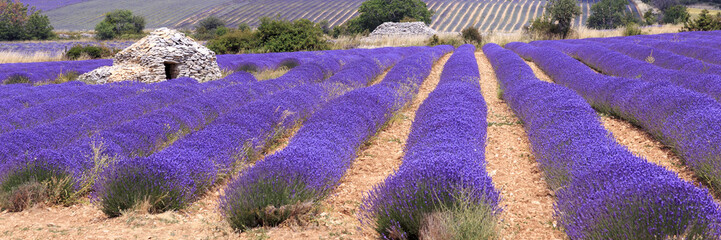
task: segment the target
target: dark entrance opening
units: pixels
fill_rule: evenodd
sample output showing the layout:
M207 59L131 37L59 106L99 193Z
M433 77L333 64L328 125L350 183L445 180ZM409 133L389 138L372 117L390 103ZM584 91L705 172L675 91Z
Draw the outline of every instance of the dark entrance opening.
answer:
M164 62L165 70L166 80L173 79L177 78L179 73L178 67L179 63L170 61L166 61Z

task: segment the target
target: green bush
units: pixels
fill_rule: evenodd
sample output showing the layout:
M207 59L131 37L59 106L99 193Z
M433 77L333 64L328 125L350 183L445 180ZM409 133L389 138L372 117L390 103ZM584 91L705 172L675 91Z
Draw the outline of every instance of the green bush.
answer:
M479 32L478 29L472 26L468 26L470 27L467 27L461 31L461 35L464 40L465 43L472 44L476 44L474 45L479 46L482 44L483 40L482 36Z
M134 16L130 10L116 10L105 14L104 20L97 24L95 28L96 33L96 37L102 40L112 39L121 37L125 38L135 36L142 35L142 31L145 26L145 19L140 16Z
M348 30L352 33L360 33L366 30L370 32L372 31L378 26L385 22L400 22L404 20L407 21L410 19L421 21L427 24L431 24L431 17L433 16L434 12L428 9L427 4L420 0L369 0L362 3L358 11L360 15L348 21Z
M667 8L663 13L662 23L675 23L673 24L683 23L687 22L690 16L687 10L686 6L681 5L678 5Z
M41 11L17 1L5 0L0 0L0 40L43 40L51 38L54 36L53 29L47 16L41 14Z
M717 13L715 16L709 14L709 11L704 9L696 20L689 20L685 22L684 27L681 31L706 31L721 30L721 13Z
M15 75L13 75L3 80L3 84L15 84L26 83L30 83L29 77L17 74Z
M88 58L94 59L112 57L117 50L111 49L107 47L103 46L83 45L78 44L70 48L65 54L65 58L72 60L76 60L86 55Z
M256 34L251 31L232 30L226 34L217 37L207 42L207 47L213 51L217 54L233 54L245 52L251 52L259 47L259 43Z
M276 18L269 18L265 17L260 19L261 23L257 30L258 41L261 43L264 50L270 52L283 52L306 51L326 50L330 48L323 36L323 32L320 26L306 19L299 19L292 22Z
M634 23L630 23L626 25L623 32L624 36L628 36L641 35L643 34L642 31L638 25Z
M250 31L251 29L251 27L246 23L240 23L238 26L238 30L243 31Z

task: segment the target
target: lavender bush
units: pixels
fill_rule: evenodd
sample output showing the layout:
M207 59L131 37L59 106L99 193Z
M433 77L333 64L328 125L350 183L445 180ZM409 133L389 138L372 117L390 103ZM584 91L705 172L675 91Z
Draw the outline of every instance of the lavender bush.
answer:
M496 46L487 45L484 50L491 60L506 91L504 97L523 121L528 131L531 143L549 184L556 192L555 215L571 239L662 239L680 237L691 239L710 239L719 237L721 211L708 192L678 178L675 173L635 156L622 146L602 127L594 111L575 93L560 86L548 83L517 83L518 75L525 76L519 79L535 79L532 72L518 56L509 51ZM633 111L664 116L670 106L679 106L658 98L672 91L699 97L707 103L716 103L707 97L666 83L651 83L635 79L616 78L598 74L578 61L550 48L538 48L522 43L511 43L506 45L523 56L533 60L557 82L575 90L595 107L616 110L634 106ZM513 73L522 68L523 74Z

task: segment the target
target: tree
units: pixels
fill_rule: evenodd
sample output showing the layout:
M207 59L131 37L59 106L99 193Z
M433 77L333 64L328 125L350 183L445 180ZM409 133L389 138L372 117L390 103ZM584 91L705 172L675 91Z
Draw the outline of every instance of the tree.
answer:
M587 21L587 25L592 28L599 29L614 29L624 24L624 20L626 17L626 7L628 3L626 0L603 0L597 3L596 3L591 6L591 13Z
M663 13L662 23L673 23L675 24L688 22L689 17L690 17L688 12L686 6L681 5L678 5L667 8Z
M556 31L560 34L562 38L566 38L567 35L570 30L571 21L582 13L581 9L578 5L576 0L549 0L546 6L546 15L550 17L551 24L555 24Z
M200 29L206 30L206 31L210 32L215 30L220 27L225 27L225 22L221 19L217 17L214 16L210 16L198 22L196 29L197 32Z
M683 31L706 31L721 30L721 13L718 13L714 16L709 14L709 10L703 9L697 20L688 20L684 25Z
M41 14L41 11L37 10L33 7L29 9L29 6L17 1L7 0L0 0L0 40L41 40L51 38L53 35L53 29L47 16Z
M98 38L105 40L115 38L125 34L141 34L145 26L145 19L140 16L134 16L130 10L116 10L105 14L105 19L96 25L95 30Z
M369 0L362 3L358 11L361 14L357 17L352 19L348 22L348 29L350 32L359 33L365 31L372 31L378 26L385 22L399 22L404 19L415 19L423 22L427 24L431 24L431 18L434 14L433 11L429 10L424 2L420 0Z

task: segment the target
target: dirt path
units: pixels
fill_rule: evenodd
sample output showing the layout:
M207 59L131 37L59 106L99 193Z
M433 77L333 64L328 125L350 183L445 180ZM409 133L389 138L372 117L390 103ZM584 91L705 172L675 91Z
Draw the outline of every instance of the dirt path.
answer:
M502 215L502 239L565 239L565 234L556 228L553 218L553 205L554 199L543 178L530 148L530 144L522 124L506 103L497 97L498 84L491 65L483 53L479 52L476 55L481 76L481 87L482 93L488 106L488 136L486 150L487 171L491 176L495 186L500 189L502 198L501 205L504 209Z

